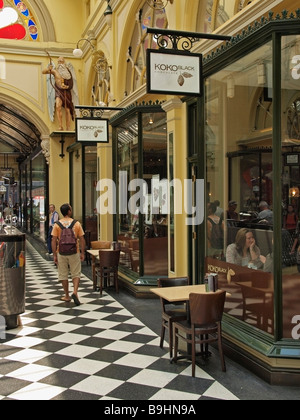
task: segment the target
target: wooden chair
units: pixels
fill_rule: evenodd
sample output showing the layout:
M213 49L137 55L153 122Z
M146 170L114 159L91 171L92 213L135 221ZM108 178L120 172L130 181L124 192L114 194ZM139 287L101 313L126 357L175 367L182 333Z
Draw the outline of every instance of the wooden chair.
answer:
M90 245L91 245L91 249L95 250L99 249L110 249L111 247L111 242L109 241L92 241Z
M96 267L96 282L99 275L100 283L100 295L102 295L103 286L106 282L108 288L110 285L111 276L112 278L113 276L114 284L117 293L119 292L118 283L118 268L120 257L120 250L99 250L99 263Z
M274 333L274 311L273 294L271 297L263 290L259 290L259 288L246 285L239 283L242 291L243 305L243 321L252 320L255 322L257 328L261 329L267 332Z
M223 315L226 296L226 291L219 291L215 293L199 294L191 293L189 302L190 308L190 321L187 320L173 323L175 340L174 349L174 362L177 363L178 344L179 338L192 346L192 376L195 377L196 357L196 345L200 343L203 356L203 346L206 346L204 356L208 354L208 345L213 342L218 342L218 346L220 355L222 368L223 372L226 372L225 362L222 345L222 334L221 323Z
M187 314L186 305L181 302L177 302L171 303L162 298L161 297L162 317L162 324L160 346L162 349L165 337L165 331L168 330L169 332L169 349L170 357L172 360L173 344L173 322L176 321L187 320ZM185 286L189 285L189 277L179 277L177 278L160 278L157 280L158 284L158 287L168 287Z

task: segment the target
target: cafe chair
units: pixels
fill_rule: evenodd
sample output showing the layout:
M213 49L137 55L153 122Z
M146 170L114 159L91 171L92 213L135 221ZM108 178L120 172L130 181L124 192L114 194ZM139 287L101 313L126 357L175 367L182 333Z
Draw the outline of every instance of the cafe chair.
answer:
M219 353L221 361L222 371L226 373L226 367L222 344L222 330L221 323L223 315L226 296L226 292L221 290L214 293L207 293L199 294L191 293L189 301L190 311L190 320L181 321L177 321L173 323L174 333L174 362L177 363L178 355L178 347L179 339L191 346L192 352L192 376L195 377L196 359L196 346L201 345L201 355L205 357L208 353L208 345L214 342L218 342ZM205 346L205 352L203 353L204 344Z
M100 295L102 295L104 285L110 286L110 280L113 278L115 288L117 293L119 293L118 280L118 269L120 257L120 250L99 250L99 263L96 267L96 282L98 282L98 276L100 281Z
M106 249L111 249L111 247L112 243L109 241L92 241L91 244L91 249L95 250Z
M243 321L254 322L257 328L267 332L274 333L274 307L273 296L268 296L263 289L261 290L257 287L252 287L239 282L239 286L241 287L243 303L243 316L242 314Z
M173 302L171 303L162 298L160 298L162 310L162 324L160 346L162 349L165 337L165 331L168 330L169 334L169 347L170 359L172 359L173 347L173 322L176 321L187 320L187 313L186 304L179 302ZM179 277L177 278L159 278L157 281L159 287L168 287L189 286L189 277Z

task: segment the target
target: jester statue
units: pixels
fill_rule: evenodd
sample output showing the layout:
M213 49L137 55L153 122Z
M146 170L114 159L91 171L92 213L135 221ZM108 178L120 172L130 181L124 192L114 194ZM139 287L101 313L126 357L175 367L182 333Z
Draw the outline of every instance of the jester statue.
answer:
M78 103L78 93L76 77L74 69L70 63L67 65L63 57L59 57L56 69L51 59L49 66L42 73L47 75L48 108L51 121L54 121L55 110L60 131L64 131L63 122L63 108L65 109L66 119L66 131L70 131L71 127L71 121L74 121L75 117L75 107Z

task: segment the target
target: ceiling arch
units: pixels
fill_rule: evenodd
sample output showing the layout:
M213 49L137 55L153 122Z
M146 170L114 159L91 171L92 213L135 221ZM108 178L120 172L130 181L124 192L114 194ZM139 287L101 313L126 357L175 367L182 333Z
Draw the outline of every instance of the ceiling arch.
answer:
M0 154L3 153L15 154L24 157L30 155L38 146L40 142L40 133L35 125L14 109L0 103Z

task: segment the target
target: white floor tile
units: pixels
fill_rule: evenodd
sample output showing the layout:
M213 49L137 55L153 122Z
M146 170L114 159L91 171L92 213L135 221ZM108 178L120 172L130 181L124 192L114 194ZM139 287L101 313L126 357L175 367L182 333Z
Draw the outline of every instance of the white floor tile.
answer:
M238 398L218 382L216 382L202 395L204 396L218 399L225 400L238 400Z
M82 327L82 325L76 324L59 323L46 328L48 329L46 330L61 332L71 332Z
M102 370L108 366L109 366L109 363L102 362L94 360L85 359L81 359L63 368L62 370L66 371L70 371L84 374L93 375Z
M116 361L116 364L121 365L129 366L139 368L145 369L156 361L157 361L157 357L148 356L136 354L129 354Z
M82 346L74 344L61 350L55 353L57 354L69 356L78 358L82 358L86 357L91 354L99 350L98 348L97 348Z
M196 365L195 377L197 378L211 380L215 380L211 376L198 366ZM192 366L190 363L190 366L181 373L181 375L186 376L192 377Z
M51 306L44 308L40 310L39 311L39 312L49 314L59 314L66 311L66 308L57 306Z
M177 374L173 374L171 373L144 369L136 375L127 381L129 382L153 387L162 388L164 387L177 377Z
M71 316L55 314L48 317L43 318L44 321L54 322L59 323L61 323L69 321L69 320L74 318L75 317Z
M62 393L66 389L58 387L44 384L40 383L34 383L10 395L10 398L17 400L28 400L33 401L37 400L38 401L49 400L53 398Z
M69 389L74 390L104 396L108 394L123 384L123 381L115 380L116 379L103 378L96 376L90 376L81 382L75 385Z
M120 340L132 334L129 332L122 331L116 330L105 330L93 336L99 338L104 338L114 340Z
M78 315L79 318L84 318L88 319L95 320L95 321L100 320L107 317L108 315L107 313L101 312L92 312L92 311L87 313L81 314ZM93 322L92 320L91 322Z
M17 361L25 363L34 363L50 355L51 355L51 353L43 351L36 350L30 349L25 349L13 354L6 357L6 359Z
M32 337L28 337L24 336L26 337L19 337L8 342L7 341L7 345L20 348L28 348L33 347L42 343L46 340Z
M132 342L126 341L116 341L118 342L114 342L102 348L104 349L102 350L118 351L120 352L131 353L135 351L144 345L145 344Z
M20 337L24 337L37 332L40 331L40 328L28 327L24 326L19 329L17 335Z
M29 364L7 375L9 377L10 377L26 381L35 382L36 382L56 372L58 370L47 366L43 366L39 365Z
M117 326L119 324L116 322L101 320L101 319L87 325L88 327L97 328L105 330L106 329L108 330ZM107 313L106 316L108 316Z
M59 336L55 337L55 341L57 342L71 344L76 344L84 340L90 337L86 335L67 333L66 333Z
M148 400L157 401L193 401L191 400L197 401L202 396L200 395L193 394L186 392L186 393L178 391L166 389L161 389L153 396Z

